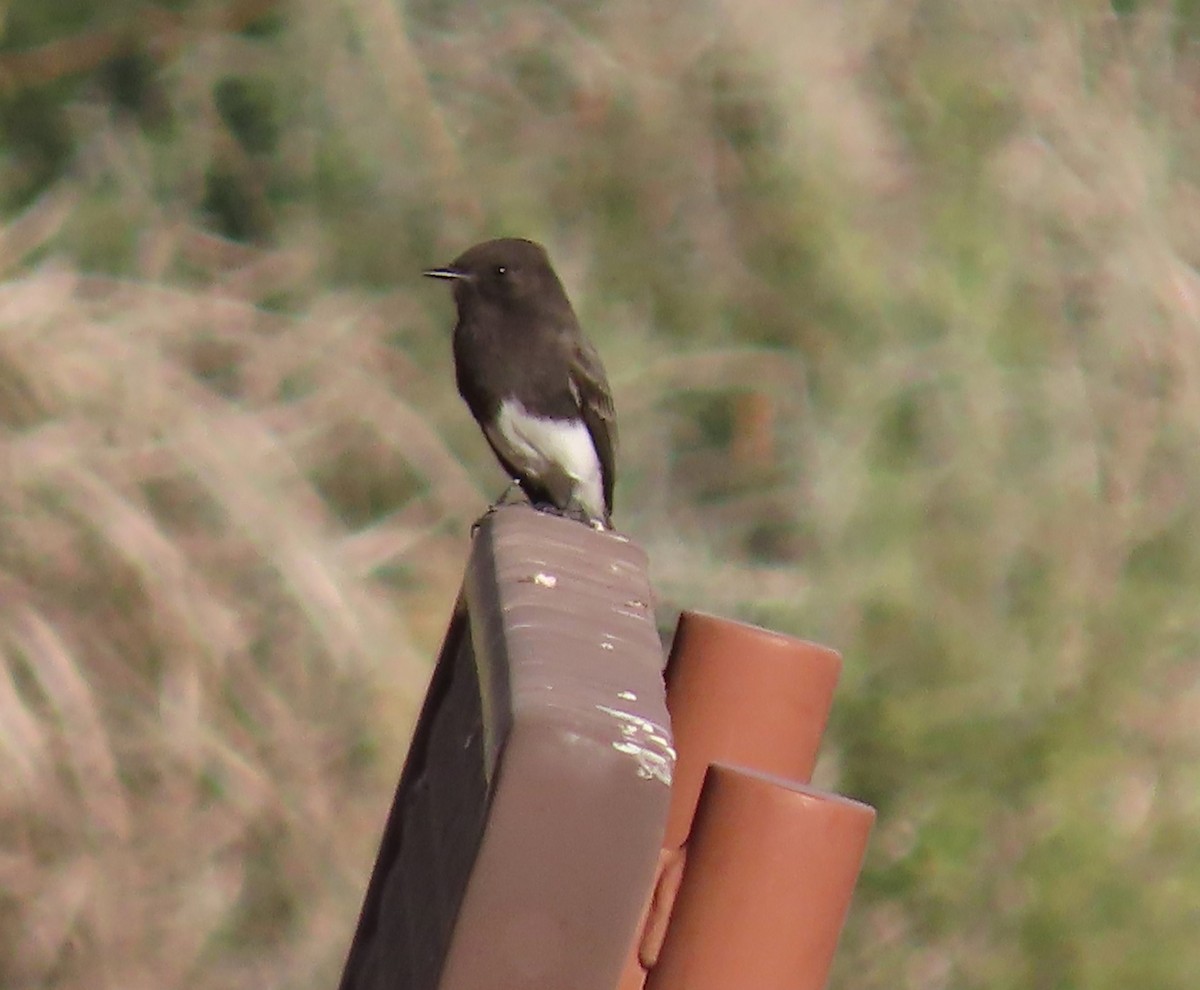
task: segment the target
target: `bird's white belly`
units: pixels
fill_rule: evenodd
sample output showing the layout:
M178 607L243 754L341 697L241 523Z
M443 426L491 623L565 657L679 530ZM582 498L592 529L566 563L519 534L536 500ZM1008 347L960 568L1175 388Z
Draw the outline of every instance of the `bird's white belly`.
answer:
M574 501L595 519L605 519L601 466L588 429L582 420L558 420L534 416L516 399L508 399L502 403L495 423L488 431L493 442L510 462L536 479L551 479L556 475L565 475L572 483ZM552 492L555 486L549 483L548 487Z

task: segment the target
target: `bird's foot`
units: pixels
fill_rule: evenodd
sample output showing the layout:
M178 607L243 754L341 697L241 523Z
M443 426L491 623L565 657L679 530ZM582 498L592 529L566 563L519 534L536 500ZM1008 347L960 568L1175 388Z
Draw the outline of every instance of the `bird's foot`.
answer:
M517 481L513 481L472 525L470 532L473 537L485 519L504 506L524 501L537 511L584 524L597 531L607 531L611 528L606 522L593 516L580 506L574 503L564 507L543 499L531 497ZM514 493L519 493L520 498L514 498Z
M547 502L538 501L532 503L534 508L538 511L584 524L598 531L607 531L609 527L603 521L592 516L580 506L574 504L564 507Z

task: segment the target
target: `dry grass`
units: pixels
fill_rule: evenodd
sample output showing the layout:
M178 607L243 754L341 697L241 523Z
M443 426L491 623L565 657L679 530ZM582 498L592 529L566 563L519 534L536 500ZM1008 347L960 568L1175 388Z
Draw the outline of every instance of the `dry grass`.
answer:
M0 518L3 755L3 982L9 986L225 986L277 982L307 985L316 973L334 979L335 945L347 939L364 865L385 804L388 781L372 773L371 753L382 745L394 762L451 595L463 539L437 522L469 519L482 497L429 423L396 389L410 371L382 343L386 327L373 303L326 294L301 317L276 316L255 305L251 268L296 260L257 254L201 289L87 276L49 262L14 275L0 290L0 418L5 423ZM372 525L352 527L343 518L388 485L408 492L402 507ZM372 461L374 477L340 475L347 458ZM403 575L404 595L380 574L389 568ZM184 231L177 243L202 248L204 237Z
M879 806L879 826L839 961L838 987L1189 987L1197 956L1200 546L1194 492L1200 489L1200 132L1193 109L1200 64L1184 7L1147 2L1125 17L1100 2L957 4L946 1L692 4L674 14L636 3L464 5L294 2L278 30L255 36L200 30L160 78L174 124L156 136L84 93L68 107L76 159L0 236L0 886L0 984L15 986L329 986L337 976L423 675L452 602L470 520L499 480L450 386L446 300L414 275L485 233L526 233L548 242L614 379L623 440L617 520L650 551L662 603L740 615L837 645L847 664L819 779ZM267 247L227 241L205 230L212 169L233 177ZM276 142L264 151L227 119L215 95L231 76L265 85Z

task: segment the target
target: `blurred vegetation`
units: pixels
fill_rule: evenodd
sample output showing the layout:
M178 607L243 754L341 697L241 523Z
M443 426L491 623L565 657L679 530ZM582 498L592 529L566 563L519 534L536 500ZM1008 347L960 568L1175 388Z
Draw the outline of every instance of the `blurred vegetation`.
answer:
M944 0L641 3L213 0L11 0L0 17L0 620L0 985L329 986L337 978L423 676L455 593L470 521L501 480L450 385L448 300L416 274L485 235L522 234L547 242L613 377L623 436L617 522L649 549L664 606L706 608L837 645L847 661L818 782L874 803L881 814L833 981L840 988L1191 988L1199 971L1200 877L1200 310L1200 6L1187 0L1026 0L970 5Z

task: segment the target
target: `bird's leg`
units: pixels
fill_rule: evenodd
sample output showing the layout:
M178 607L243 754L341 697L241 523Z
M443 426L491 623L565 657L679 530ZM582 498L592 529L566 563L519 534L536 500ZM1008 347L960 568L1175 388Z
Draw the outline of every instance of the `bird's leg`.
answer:
M489 507L489 512L494 510L502 505L509 504L508 500L514 491L521 488L520 482L516 479L512 479L509 484L495 501Z
M520 482L514 478L503 491L488 507L483 514L473 522L470 531L472 537L475 535L483 521L492 514L499 508L509 503L509 498L515 489L521 489Z

